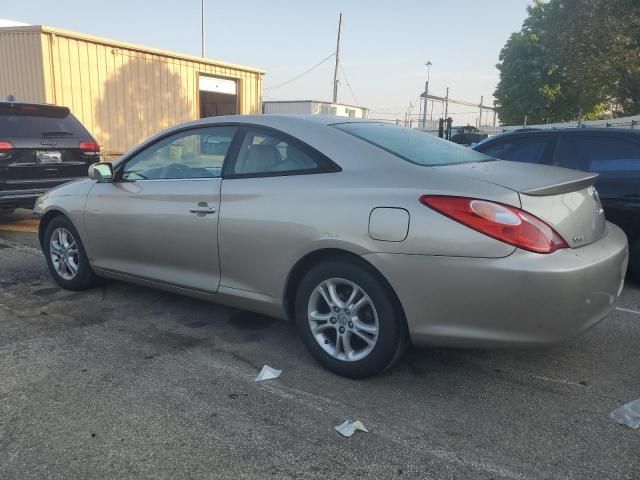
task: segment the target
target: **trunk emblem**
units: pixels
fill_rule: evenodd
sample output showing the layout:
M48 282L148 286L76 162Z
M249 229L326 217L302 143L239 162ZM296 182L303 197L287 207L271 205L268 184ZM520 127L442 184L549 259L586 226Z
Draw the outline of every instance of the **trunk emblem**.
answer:
M41 141L41 145L54 146L58 145L56 144L58 143L54 140L50 139L44 139Z

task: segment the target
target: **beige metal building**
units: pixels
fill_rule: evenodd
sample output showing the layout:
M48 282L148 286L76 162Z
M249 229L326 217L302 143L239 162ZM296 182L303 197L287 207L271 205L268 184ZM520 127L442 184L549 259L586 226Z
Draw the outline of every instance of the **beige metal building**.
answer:
M262 70L120 42L45 26L0 27L0 99L12 93L18 101L43 102L67 106L94 136L102 146L104 155L111 159L116 158L146 138L163 129L178 123L213 115L261 113Z

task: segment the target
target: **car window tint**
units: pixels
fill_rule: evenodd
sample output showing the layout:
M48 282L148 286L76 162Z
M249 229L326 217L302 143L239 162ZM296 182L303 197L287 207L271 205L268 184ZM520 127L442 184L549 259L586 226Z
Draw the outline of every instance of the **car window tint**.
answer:
M502 141L479 148L480 151L489 156L505 160L529 163L542 163L544 151L547 145L547 138L537 137L503 139Z
M597 172L604 176L611 174L630 172L640 173L640 144L613 136L564 135L556 153L554 163L563 167Z
M351 123L333 124L334 127L410 162L425 166L432 166L493 160L483 154L466 147L444 140L432 135L413 129L406 128L384 123L366 122L349 122Z
M213 178L220 177L224 159L236 131L236 127L208 127L174 134L152 145L136 155L125 164L122 178L126 180L190 179L195 178Z
M248 129L239 150L233 173L241 175L254 174L271 174L312 171L318 169L320 165L310 152L294 142L283 140L275 135L258 130Z

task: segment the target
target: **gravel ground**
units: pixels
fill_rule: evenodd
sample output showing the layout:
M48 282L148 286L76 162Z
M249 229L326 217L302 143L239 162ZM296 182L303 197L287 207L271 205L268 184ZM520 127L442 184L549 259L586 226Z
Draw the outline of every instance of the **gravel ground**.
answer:
M640 395L640 287L628 284L615 314L569 344L547 349L486 351L414 348L396 368L378 377L362 381L345 380L322 369L308 355L288 322L119 282L110 282L92 291L77 293L60 290L50 279L33 233L0 232L0 475L1 479L144 478L271 478L570 479L640 479L640 431L611 423L608 412ZM360 419L371 431L343 439L332 428L347 419ZM284 370L279 379L257 384L253 380L264 363Z

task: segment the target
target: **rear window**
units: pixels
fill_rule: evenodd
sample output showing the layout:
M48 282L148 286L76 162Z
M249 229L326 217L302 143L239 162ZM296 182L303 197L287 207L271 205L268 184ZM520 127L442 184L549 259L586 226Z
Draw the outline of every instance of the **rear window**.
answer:
M0 104L0 138L23 137L58 136L90 137L88 133L82 125L66 108L44 107L24 105Z
M435 166L475 162L490 161L494 159L466 147L461 146L426 133L416 130L383 123L363 122L352 122L354 123L333 124L334 127L380 148L412 163L425 166Z

